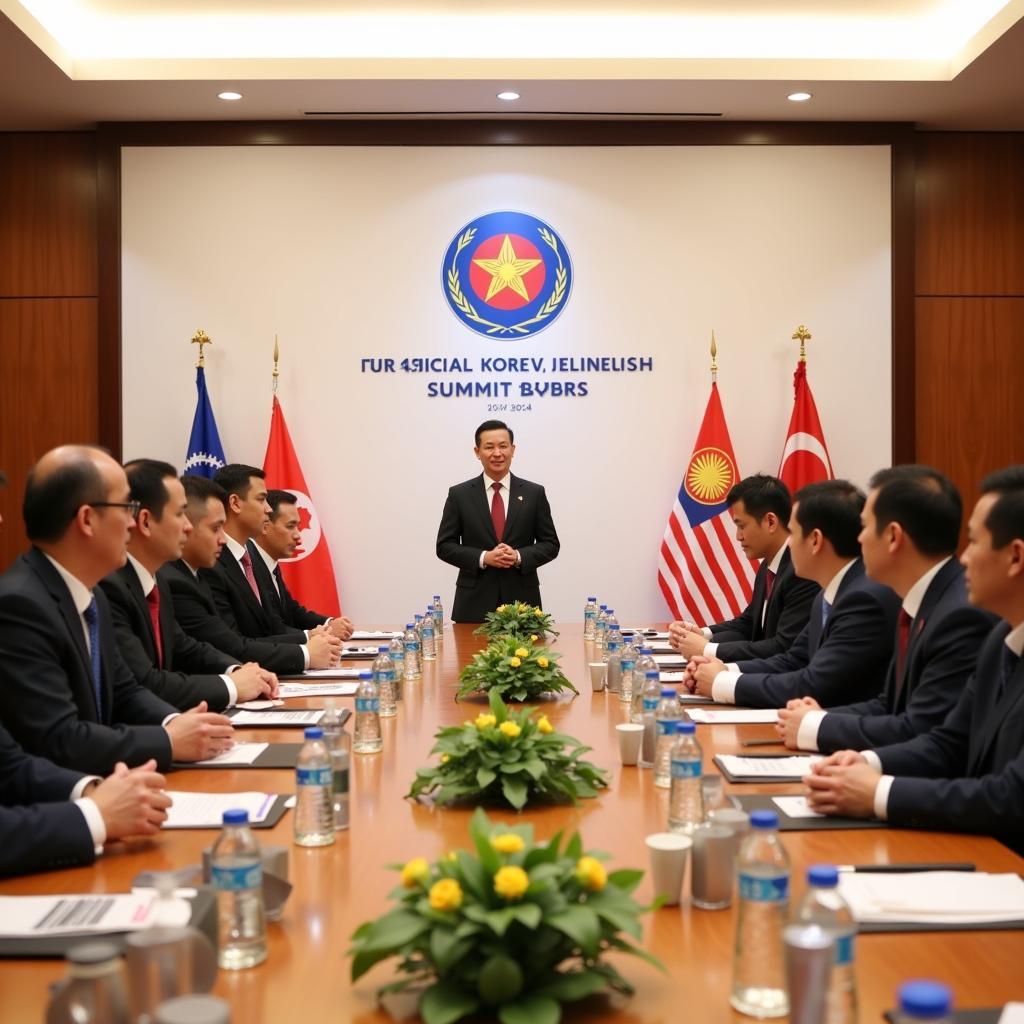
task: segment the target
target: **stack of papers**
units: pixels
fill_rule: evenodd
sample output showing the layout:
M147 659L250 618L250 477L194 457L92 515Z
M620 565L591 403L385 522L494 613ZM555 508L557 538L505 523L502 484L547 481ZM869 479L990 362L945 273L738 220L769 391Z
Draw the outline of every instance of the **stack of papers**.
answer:
M324 714L324 709L305 709L307 710L279 711L241 710L231 717L232 726L257 726L278 727L286 725L292 726L296 725L311 726L319 722Z
M282 699L302 698L318 696L352 696L357 692L358 684L354 683L334 683L308 684L283 682L279 684L278 696Z
M661 671L659 677L661 682L674 683L679 683L683 681L685 672L681 671Z
M800 779L809 774L813 764L824 759L820 756L809 756L751 757L732 755L716 755L715 760L732 776L743 776Z
M373 660L378 654L378 646L351 646L342 648L341 657L342 660L351 660L360 659Z
M696 709L687 712L688 716L695 722L703 724L753 724L776 723L778 719L777 710L773 709L755 710Z
M667 640L669 636L668 631L659 631L651 629L640 629L647 640ZM622 636L628 636L633 635L638 631L637 628L625 627L621 629Z
M387 631L357 630L352 633L350 639L357 641L367 641L378 640L382 641L394 639L403 637L403 633L399 631Z
M217 827L221 825L224 811L232 809L244 809L248 811L250 823L258 823L265 820L275 801L277 795L260 792L219 793L205 792L186 792L168 791L167 795L173 800L172 806L168 810L168 819L162 827L166 829L184 828Z
M268 743L243 742L234 744L232 748L212 758L191 763L198 767L209 765L251 765L269 745Z
M0 897L0 938L21 938L80 933L110 933L141 929L149 926L151 907L157 894L154 889L147 889L127 894L88 895L80 894Z
M679 653L671 654L653 654L654 661L661 667L684 667L687 663L687 659Z
M287 678L302 679L358 679L361 672L368 669L333 667L335 668L317 669L308 669L299 676L289 677Z
M790 818L822 818L826 816L811 809L810 804L805 796L778 796L771 799L783 815Z
M652 648L652 653L657 654L673 654L678 658L684 657L680 653L673 648L669 642L665 641L651 641L648 645Z

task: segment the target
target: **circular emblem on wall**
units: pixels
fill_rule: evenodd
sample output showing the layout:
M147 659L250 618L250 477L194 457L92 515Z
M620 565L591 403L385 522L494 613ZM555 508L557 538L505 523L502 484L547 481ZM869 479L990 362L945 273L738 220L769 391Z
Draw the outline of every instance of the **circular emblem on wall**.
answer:
M693 454L684 477L684 485L686 493L692 500L705 505L716 505L722 502L736 481L737 475L735 466L727 454L717 448L709 447L700 449Z
M572 285L572 268L569 255L559 235L544 221L526 213L503 211L483 215L463 227L448 245L442 268L442 285L448 305L461 322L480 335L503 340L525 337L538 333L557 319L566 305Z

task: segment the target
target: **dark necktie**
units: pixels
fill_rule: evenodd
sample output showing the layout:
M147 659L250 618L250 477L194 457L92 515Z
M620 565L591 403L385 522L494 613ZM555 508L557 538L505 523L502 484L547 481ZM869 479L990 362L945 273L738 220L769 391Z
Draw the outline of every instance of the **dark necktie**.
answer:
M776 573L769 568L766 573L765 584L765 604L767 604L771 597L773 591L776 578Z
M158 668L163 668L163 662L162 641L159 616L160 612L160 597L158 588L155 584L146 597L154 637L156 656L156 663Z
M1002 697L1005 691L1007 683L1014 673L1019 665L1021 660L1021 656L1016 654L1013 650L1004 644L1003 654L1000 665L999 678L997 682L996 701L998 702Z
M98 721L102 722L101 673L101 658L97 602L94 595L89 605L83 613L88 630L91 661L91 671L93 683L93 689Z
M282 596L284 584L283 575L279 566L275 566L272 576L274 577L276 590L279 598Z
M906 663L906 657L909 643L912 620L911 616L901 607L897 623L897 641L896 680L897 684L902 680Z
M247 549L243 554L239 561L246 579L258 603L262 605L261 595L256 581L254 576L251 558Z
M506 519L505 509L501 494L501 483L495 482L490 486L494 492L491 505L491 516L496 536L499 542L502 540Z
M822 629L824 630L828 620L832 606L831 603L823 598L822 603Z

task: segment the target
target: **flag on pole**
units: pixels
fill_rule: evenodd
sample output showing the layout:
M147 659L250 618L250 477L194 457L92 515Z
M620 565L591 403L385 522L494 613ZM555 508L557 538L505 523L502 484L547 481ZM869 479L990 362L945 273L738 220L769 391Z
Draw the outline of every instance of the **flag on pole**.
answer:
M281 570L288 588L300 603L324 615L337 616L340 612L336 582L329 548L291 439L279 401L274 395L270 431L263 467L268 489L282 489L296 495L300 521L301 541L294 557L281 561Z
M750 599L755 569L736 544L726 496L739 478L732 446L716 382L713 382L703 421L670 516L660 551L658 577L660 587L674 618L691 620L701 626L739 615Z
M226 459L219 436L206 385L204 366L199 364L196 373L197 402L183 470L184 474L198 475L210 478L214 476L217 470L226 464Z
M792 337L801 341L800 357L794 375L794 404L780 465L778 476L787 486L792 494L809 483L832 479L834 475L815 402L807 379L805 341L812 337L802 324Z

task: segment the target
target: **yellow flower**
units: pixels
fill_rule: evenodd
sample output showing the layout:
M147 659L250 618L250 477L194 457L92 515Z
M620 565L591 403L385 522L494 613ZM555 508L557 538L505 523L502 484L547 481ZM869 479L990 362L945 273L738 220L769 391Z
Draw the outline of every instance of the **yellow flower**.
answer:
M429 892L429 902L432 909L439 911L452 911L460 908L463 898L462 889L457 880L445 878L434 883Z
M542 715L537 722L538 731L544 734L549 734L553 732L554 728L546 716Z
M500 612L504 612L507 608L507 604L503 604L498 606L497 611Z
M447 764L450 760L450 755L446 754L442 754L440 758L440 764Z
M518 668L522 663L520 657L516 656L509 659L509 663L511 667Z
M499 731L508 738L513 739L520 735L521 729L519 725L511 721L504 721L499 727Z
M515 655L520 658L529 658L529 650L523 647L518 647L515 652Z
M544 612L539 607L534 610L534 615L539 618L544 616Z
M524 895L529 886L529 878L527 874L520 866L502 866L496 873L494 877L494 891L505 900L518 900Z
M543 656L536 658L538 666L542 668L547 668L549 665L549 659Z
M537 634L531 634L530 639L531 643L535 643L537 642L539 638Z
M404 865L401 874L402 885L406 888L412 889L426 882L429 877L429 864L425 858L419 857L411 860Z
M478 730L482 730L489 727L493 727L496 723L495 715L480 713L475 720L475 725Z
M491 837L491 844L499 853L510 854L519 852L525 847L522 838L518 835L511 832Z
M603 889L607 881L607 873L601 862L590 856L584 856L578 860L575 873L577 879L583 887L592 891L599 891Z
M458 858L456 851L450 851L443 855L442 860L448 863L453 863L457 862Z

